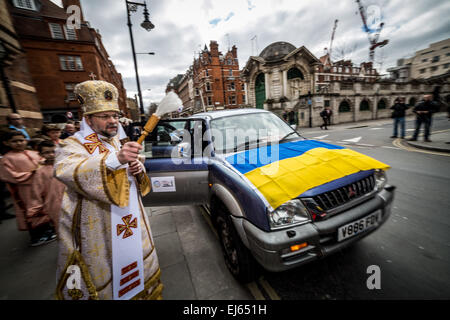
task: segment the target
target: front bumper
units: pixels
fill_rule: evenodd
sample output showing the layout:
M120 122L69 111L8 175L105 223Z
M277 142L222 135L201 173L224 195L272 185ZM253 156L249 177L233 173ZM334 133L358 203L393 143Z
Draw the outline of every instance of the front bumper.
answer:
M391 204L393 200L395 187L387 185L382 191L377 193L374 197L352 208L326 220L302 225L277 231L266 232L256 227L250 222L246 220L242 221L243 230L247 238L247 242L249 249L253 254L256 260L267 270L276 272L287 270L331 254L361 239L379 228L388 218L391 213ZM378 210L381 210L382 218L378 225L341 242L337 242L337 232L338 228L351 222L357 220ZM298 251L288 253L285 249L289 249L293 245L299 244L307 242L308 246Z

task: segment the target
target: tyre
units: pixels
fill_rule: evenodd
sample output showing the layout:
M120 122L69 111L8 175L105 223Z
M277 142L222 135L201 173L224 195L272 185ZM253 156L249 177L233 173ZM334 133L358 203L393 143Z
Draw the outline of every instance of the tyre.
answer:
M220 208L217 213L215 220L215 223L219 237L223 253L227 267L232 274L239 282L244 283L252 282L257 278L258 272L258 265L249 251L242 242L232 222L228 212L224 208Z

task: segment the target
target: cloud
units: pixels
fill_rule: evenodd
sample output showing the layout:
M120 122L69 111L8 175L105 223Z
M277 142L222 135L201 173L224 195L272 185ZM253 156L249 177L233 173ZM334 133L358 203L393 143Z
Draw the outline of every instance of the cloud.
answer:
M339 20L333 45L335 52L341 51L346 58L351 58L356 65L368 60L369 50L369 41L366 33L362 29L362 23L357 4L353 1L345 0L277 0L233 0L223 1L201 0L166 0L147 2L151 20L155 27L150 33L140 27L143 17L142 7L131 16L136 52L155 52L154 56L138 55L139 74L145 105L162 100L168 81L178 74L184 74L192 62L196 52L212 40L218 41L220 51L227 51L229 43L237 46L240 67L244 67L250 55L258 55L267 46L276 41L287 41L298 47L303 45L318 57L324 55L324 48L329 46L335 18ZM376 67L388 68L395 65L396 60L426 47L431 43L448 38L450 27L448 17L450 13L450 2L445 0L421 0L411 1L406 5L402 0L364 0L365 8L379 9L384 25L379 40L389 39L389 45L375 50ZM91 26L100 30L103 43L117 69L122 74L129 97L133 97L137 90L126 12L125 0L81 0L84 14Z

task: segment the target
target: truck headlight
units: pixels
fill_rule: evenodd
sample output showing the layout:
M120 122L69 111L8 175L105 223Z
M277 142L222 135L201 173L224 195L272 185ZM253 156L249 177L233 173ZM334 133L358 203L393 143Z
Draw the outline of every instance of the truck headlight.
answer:
M275 210L268 213L271 228L274 229L281 228L290 225L300 224L311 221L310 215L305 207L300 200L294 199L287 202L280 206Z
M377 190L382 190L386 184L387 182L387 178L384 170L376 170L375 173L375 177Z

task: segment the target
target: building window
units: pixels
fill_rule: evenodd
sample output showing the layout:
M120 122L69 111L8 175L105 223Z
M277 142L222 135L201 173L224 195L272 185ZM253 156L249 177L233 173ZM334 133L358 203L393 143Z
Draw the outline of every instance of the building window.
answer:
M432 63L437 62L439 62L440 58L440 56L434 56L432 60Z
M235 84L236 83L232 82L228 84L228 91L235 91Z
M31 10L36 11L37 11L37 9L34 0L13 0L14 6L18 8Z
M236 105L236 96L234 95L232 95L228 97L229 106L230 105Z
M77 40L77 35L76 33L75 28L71 29L66 27L68 26L64 25L64 29L66 38L68 40Z
M324 106L326 107L330 107L330 100L325 100L325 102Z
M342 67L339 67L338 70L339 73L342 73Z
M209 73L207 69L205 71L206 77L210 76L209 75Z
M334 67L333 66L333 70L332 68L333 72L334 72L338 71L336 69L338 68Z
M73 71L84 71L81 59L79 56L59 56L60 63L61 67L62 70Z
M424 69L420 69L420 73L423 74L426 72L426 68L422 68Z
M443 67L444 69L449 68L450 64L450 63L446 63L448 64L444 64Z
M211 86L209 82L207 82L206 85L206 91L211 91Z
M246 99L246 95L244 93L242 96L242 103L245 103Z
M207 98L207 105L209 106L213 105L212 98L213 97L209 96Z
M360 104L360 111L370 111L370 109L369 104L367 100L363 100Z
M383 99L381 99L378 103L377 108L378 106L379 111L381 109L386 109L386 101Z
M437 66L433 66L432 68L431 66L431 70L432 72L437 70L439 68Z
M296 79L297 78L303 80L304 80L304 76L302 72L297 68L294 67L294 68L289 69L287 73L287 78L288 80L292 79Z
M339 113L350 112L351 110L351 108L348 102L346 101L342 101L339 106Z
M427 57L426 59L422 59L422 62L427 62L428 61Z
M53 39L65 39L64 36L61 25L57 23L49 23L50 31L51 31L51 35Z
M228 65L232 65L233 63L232 64L232 59L228 59L227 62Z
M243 82L241 85L241 90L244 91L245 91L245 85Z
M345 73L349 73L350 71L349 67L345 67Z
M77 83L67 83L65 84L65 88L67 95L67 100L72 101L77 100L76 95L74 93L74 88L76 84Z
M199 96L199 89L197 88L195 88L195 95L198 96Z
M231 68L229 71L229 76L232 77L233 75L233 71Z

